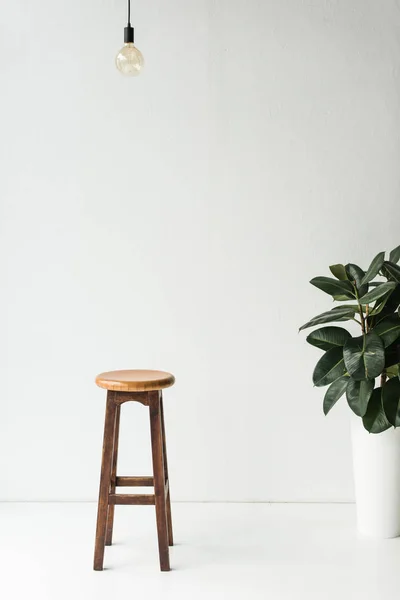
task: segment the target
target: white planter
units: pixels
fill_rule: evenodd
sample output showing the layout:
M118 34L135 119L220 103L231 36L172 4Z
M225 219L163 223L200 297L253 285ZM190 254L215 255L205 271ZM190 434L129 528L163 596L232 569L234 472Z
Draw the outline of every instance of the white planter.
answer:
M355 491L358 529L361 534L376 538L391 538L400 536L400 428L392 428L380 434L369 434L363 427L362 419L353 415L351 424Z

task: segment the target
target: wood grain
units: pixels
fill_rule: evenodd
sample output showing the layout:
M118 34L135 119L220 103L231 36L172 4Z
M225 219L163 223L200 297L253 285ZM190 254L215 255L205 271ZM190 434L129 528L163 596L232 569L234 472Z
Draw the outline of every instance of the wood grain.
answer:
M110 494L109 499L109 503L113 505L155 505L155 494Z
M116 482L117 487L145 487L150 486L150 487L154 486L154 477L140 476L133 477L123 476L121 477L117 477Z
M127 392L118 392L116 396L116 400L115 400L118 405L121 405L126 402L132 401L141 403L145 406L149 406L149 399L147 391L139 392Z
M160 567L161 571L170 571L167 516L165 490L165 479L163 453L162 428L160 406L160 391L149 393L150 399L150 417L153 465L156 514L158 537Z
M98 386L108 390L127 392L152 391L158 390L172 386L175 381L174 375L166 372L151 370L121 370L102 373L96 377L96 383Z
M116 409L114 430L113 449L112 467L111 476L110 494L114 494L116 486L118 450L119 442L120 414L121 407L120 404L117 404ZM114 504L108 507L107 523L106 534L106 540L105 542L106 546L110 546L112 543L112 539L114 520ZM115 396L114 399L115 402Z
M119 384L129 387L133 385L131 375L126 375L125 379L117 380L115 375L136 373L135 385L140 386L149 385L158 387L149 391L139 390L114 390L108 386L103 442L102 460L99 495L94 560L94 569L98 571L103 570L105 545L111 545L112 541L115 505L155 505L158 539L160 567L162 571L170 571L169 546L173 545L171 506L163 405L161 387L167 387L173 384L175 378L170 374L157 371L115 371L98 376L101 382L100 387ZM136 401L149 406L153 469L153 476L117 476L120 415L121 405L128 401ZM116 494L116 487L134 487L145 486L154 487L154 494ZM149 372L154 374L151 380L148 376Z
M108 500L110 487L112 464L112 458L114 435L116 405L114 401L115 392L108 392L107 397L105 423L104 429L102 459L98 507L94 561L94 570L99 571L103 570L104 551L105 547L106 525L108 506Z
M171 511L170 490L168 469L167 450L166 445L165 424L164 419L163 396L161 391L160 393L160 404L161 422L162 428L163 450L164 469L166 490L166 505L167 515L168 537L169 546L173 546L173 538L172 515Z

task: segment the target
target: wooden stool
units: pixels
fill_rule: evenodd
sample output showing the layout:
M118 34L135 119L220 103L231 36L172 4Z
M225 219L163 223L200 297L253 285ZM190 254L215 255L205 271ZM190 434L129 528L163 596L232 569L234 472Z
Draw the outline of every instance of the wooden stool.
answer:
M105 545L111 545L114 519L114 508L116 504L133 505L155 505L158 536L159 555L161 571L170 571L169 546L173 545L172 523L163 406L162 389L172 386L175 380L174 376L166 372L146 370L127 370L103 373L97 376L96 385L107 390L107 398L102 457L94 561L94 570L103 570L103 564ZM149 407L153 466L153 477L117 477L117 464L120 412L121 404L128 401L135 401ZM154 494L115 494L118 486L154 486Z

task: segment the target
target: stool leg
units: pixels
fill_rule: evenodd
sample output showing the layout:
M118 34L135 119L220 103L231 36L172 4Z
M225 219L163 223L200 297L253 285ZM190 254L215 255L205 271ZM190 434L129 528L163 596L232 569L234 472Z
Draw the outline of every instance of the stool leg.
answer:
M100 484L98 506L97 522L95 546L94 561L94 570L98 571L103 570L103 564L105 545L106 525L109 493L110 489L112 464L113 443L115 423L116 407L115 400L115 392L108 391L107 398L104 432Z
M120 418L120 413L121 407L118 403L116 409L114 430L113 447L113 452L112 465L111 480L110 493L115 495L116 489L117 463L118 455L119 434ZM113 528L114 520L114 515L115 505L108 505L108 512L107 519L106 538L105 545L109 547L112 543Z
M168 536L169 546L173 546L173 539L172 516L171 512L170 489L170 484L168 470L168 465L166 443L166 441L164 415L163 401L162 392L161 393L160 404L161 420L162 428L163 448L164 470L165 478L165 482L168 482L168 488L166 498L167 521L168 527Z
M160 405L160 393L158 392L149 392L150 418L152 449L155 498L156 517L158 536L160 567L161 571L170 571L168 539L168 530L166 504L165 489L165 479L163 454L162 425Z

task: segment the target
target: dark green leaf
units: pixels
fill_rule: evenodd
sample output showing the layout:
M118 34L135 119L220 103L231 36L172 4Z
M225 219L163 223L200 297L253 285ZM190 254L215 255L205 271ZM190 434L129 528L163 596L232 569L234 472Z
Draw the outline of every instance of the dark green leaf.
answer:
M390 252L389 261L393 263L398 263L398 262L400 259L400 246L398 246Z
M355 312L353 308L343 307L336 307L335 309L322 313L312 319L304 325L300 327L300 330L317 325L336 321L349 320L354 317Z
M393 290L396 286L396 283L392 282L386 282L379 286L374 288L369 292L365 295L360 298L359 300L361 304L369 304L377 300Z
M396 288L388 295L375 304L375 306L370 312L370 316L368 320L368 324L371 329L388 316L392 316L396 311L400 303L400 284L397 284Z
M400 344L397 342L392 343L389 347L385 349L385 368L387 368L399 363L400 363Z
M354 380L360 380L371 379L378 376L384 370L385 360L384 347L381 339L375 332L370 332L364 336L352 338L346 342L343 351L345 365L347 370Z
M335 347L343 347L347 339L351 338L350 332L340 327L328 326L315 330L309 334L306 339L308 343L323 350L328 350Z
M333 295L333 299L336 301L346 301L350 299L345 295L341 294L335 295L337 294ZM355 298L350 298L353 299Z
M320 276L322 277L316 277L311 280L310 283L319 289L333 296L338 295L344 296L348 299L354 299L355 295L351 283L348 281L340 281L332 278L326 277Z
M358 292L358 296L361 297L365 295L368 291L368 283L363 284L362 281L365 276L365 272L357 265L350 263L345 266L346 272L350 281L356 287Z
M320 387L327 385L331 383L340 377L345 374L345 370L343 356L343 348L332 348L325 353L318 362L314 370L313 377L313 382L315 386Z
M357 304L344 304L346 305L341 305L334 307L330 310L337 310L345 308L349 308L353 309L355 313L359 313L359 305ZM362 307L365 313L366 305L362 305Z
M384 262L385 252L380 252L372 261L362 281L362 284L368 283L373 280L380 270Z
M400 284L397 284L395 288L392 293L391 293L387 299L386 304L386 309L392 311L390 312L394 312L396 311L400 304Z
M350 378L346 375L337 379L331 384L327 390L324 398L323 407L324 414L327 415L328 413L334 405L344 393L346 389L349 379Z
M386 382L382 390L382 397L383 407L387 418L389 422L395 427L400 427L400 382L398 378L393 378Z
M383 341L385 349L387 347L400 337L400 319L398 315L394 315L387 317L381 321L374 327L373 331L380 336Z
M393 279L395 282L400 283L400 267L396 264L389 261L385 261L383 267L383 271L384 275L390 279Z
M376 388L373 392L369 401L367 411L363 418L363 422L365 429L371 433L380 433L390 428L390 424L387 419L383 408L381 394L381 388Z
M332 274L339 280L343 281L347 280L347 275L346 270L343 264L337 264L329 266L329 268Z
M361 381L357 381L350 377L346 390L346 395L349 406L357 416L363 417L367 410L368 403L373 391L375 385L374 380L369 379Z
M369 314L371 317L377 315L381 313L385 307L385 306L391 295L389 295L385 297L378 303L378 301L370 312Z

